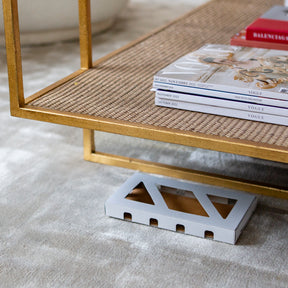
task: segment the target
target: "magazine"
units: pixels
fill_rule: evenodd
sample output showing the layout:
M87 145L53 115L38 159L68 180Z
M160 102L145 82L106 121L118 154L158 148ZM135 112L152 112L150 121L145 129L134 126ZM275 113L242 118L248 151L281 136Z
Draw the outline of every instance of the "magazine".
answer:
M178 85L197 88L235 93L259 97L271 98L281 100L288 100L288 51L226 45L210 44L206 44L201 48L182 57L158 72L154 77L154 82L157 83Z
M184 93L188 95L195 95L219 98L220 99L226 99L238 101L244 101L250 103L260 104L265 105L279 107L288 108L288 100L281 100L269 98L260 97L252 95L246 95L237 93L227 92L215 90L210 90L194 87L190 87L179 85L169 84L165 84L157 82L154 82L151 91L158 91L177 92Z
M200 104L215 106L228 108L260 113L276 115L288 117L288 108L281 108L272 106L262 105L241 101L230 100L226 99L221 99L213 97L209 97L205 96L188 94L184 93L164 91L158 90L155 95L157 98L162 99L177 101Z
M163 99L155 97L155 105L161 106L186 110L211 114L230 117L249 120L258 121L273 124L288 126L288 117L281 116L262 113L252 112L247 111L216 106L180 101L171 100Z

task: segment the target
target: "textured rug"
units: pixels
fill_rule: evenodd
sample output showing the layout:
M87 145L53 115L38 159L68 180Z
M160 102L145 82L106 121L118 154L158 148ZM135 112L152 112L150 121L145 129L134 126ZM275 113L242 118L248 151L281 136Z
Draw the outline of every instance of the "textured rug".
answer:
M279 199L260 196L257 208L235 246L110 218L104 215L104 203L135 171L87 162L82 159L82 133L80 129L9 117L9 103L5 51L3 46L0 50L0 268L0 287L132 287L267 287L288 287L288 201ZM287 186L287 165L228 154L96 132L95 138L98 150L213 172L261 180ZM113 29L93 37L93 55L97 58L117 48L154 28L167 22L206 1L173 0L131 0L129 7L119 18ZM79 68L78 47L76 41L43 46L26 47L22 50L25 91L28 95Z

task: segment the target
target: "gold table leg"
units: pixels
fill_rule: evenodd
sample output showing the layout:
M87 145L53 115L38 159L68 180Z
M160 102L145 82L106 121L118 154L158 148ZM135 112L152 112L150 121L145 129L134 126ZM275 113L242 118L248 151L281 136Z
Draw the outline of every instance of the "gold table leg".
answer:
M96 152L94 138L94 131L89 129L84 129L83 133L84 137L84 159L92 162L132 169L147 173L158 174L165 176L213 185L224 187L231 189L240 190L253 193L276 197L288 199L288 190L281 188L266 185L262 183L258 183L250 181L246 181L243 179L234 178L216 174L199 171L185 168L148 161L138 159L99 152Z

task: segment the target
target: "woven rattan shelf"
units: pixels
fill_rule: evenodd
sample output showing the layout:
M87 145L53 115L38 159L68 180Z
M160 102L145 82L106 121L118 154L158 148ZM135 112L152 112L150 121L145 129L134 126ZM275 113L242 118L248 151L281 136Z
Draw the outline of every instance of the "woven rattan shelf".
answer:
M66 78L25 99L23 93L18 21L16 0L3 0L4 7L11 104L11 113L15 116L84 128L85 159L108 164L119 165L145 171L211 183L274 196L288 197L287 191L280 189L254 184L189 170L152 163L94 152L93 130L96 130L167 142L244 155L269 160L288 163L288 127L187 111L158 107L154 105L154 94L150 91L154 74L161 68L185 54L207 43L229 43L230 37L261 14L271 6L281 2L273 0L264 1L260 0L215 0L194 10L166 26L161 28L92 64L90 22L90 2L79 0L80 22L80 41L82 68Z

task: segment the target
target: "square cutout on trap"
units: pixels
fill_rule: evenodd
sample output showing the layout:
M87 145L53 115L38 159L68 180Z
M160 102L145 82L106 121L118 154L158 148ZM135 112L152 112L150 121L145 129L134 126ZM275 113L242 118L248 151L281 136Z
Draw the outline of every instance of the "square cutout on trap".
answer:
M235 244L241 233L251 216L256 207L257 201L256 196L240 191L192 182L186 182L169 178L157 177L141 173L136 173L125 182L105 203L105 210L107 215L112 217L174 231L233 244Z

